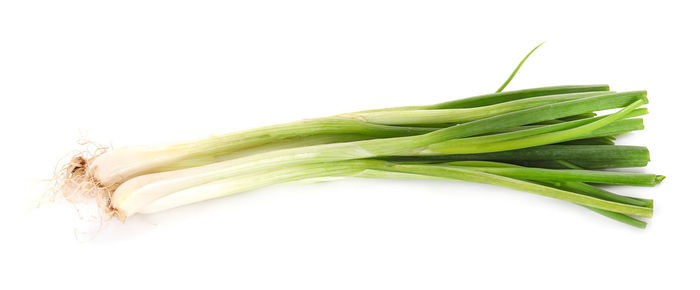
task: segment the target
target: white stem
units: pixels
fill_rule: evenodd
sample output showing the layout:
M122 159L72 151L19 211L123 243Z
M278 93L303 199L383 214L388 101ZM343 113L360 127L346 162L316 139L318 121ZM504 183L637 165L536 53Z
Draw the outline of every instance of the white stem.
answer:
M154 169L180 160L186 157L186 151L179 147L171 147L161 146L157 147L145 146L132 146L119 148L101 155L91 162L88 167L89 174L97 180L102 186L111 186L122 182L134 176L153 172Z
M263 173L255 173L242 176L237 176L188 188L174 192L168 195L155 200L135 211L141 213L152 213L211 199L218 198L267 186L278 184L291 182L308 181L320 182L354 175L364 170L363 166L354 166L352 162L345 163L341 162L337 163L326 163L289 167L281 169L267 171Z
M125 218L137 212L152 201L185 189L236 176L240 176L251 173L259 173L266 170L272 170L292 165L298 165L373 157L378 154L367 150L375 146L370 146L365 140L356 142L322 145L274 151L211 164L203 166L138 176L128 180L117 188L112 197L111 206L119 212L120 218ZM403 138L393 138L395 139L410 140ZM396 140L391 144L397 144Z

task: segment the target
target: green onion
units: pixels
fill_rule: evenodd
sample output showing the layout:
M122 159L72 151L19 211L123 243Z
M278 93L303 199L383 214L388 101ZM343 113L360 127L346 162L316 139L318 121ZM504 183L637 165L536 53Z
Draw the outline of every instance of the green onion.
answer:
M414 151L425 151L427 146L453 139L481 134L514 126L524 125L536 120L541 121L619 106L627 106L619 112L595 122L574 129L564 130L565 136L572 136L577 133L584 134L601 126L601 122L607 121L605 124L615 121L646 101L644 93L622 93L602 96L596 96L523 110L478 120L416 136L390 138L312 146L273 151L192 168L138 176L129 180L117 188L112 197L111 206L124 218L136 212L151 201L180 190L239 175L257 172L279 167L325 162L358 159L397 154ZM588 125L588 130L571 131ZM547 139L556 139L544 134Z
M477 182L525 191L578 204L617 221L643 228L647 224L633 217L652 217L653 200L623 196L595 187L599 184L654 186L663 180L663 175L592 170L596 169L647 165L650 152L644 147L614 145L614 136L644 129L641 117L649 112L641 106L648 102L645 91L612 92L607 85L557 86L502 92L537 46L520 63L496 93L424 106L408 106L362 111L265 127L170 145L124 147L90 158L78 156L64 169L61 191L69 197L74 191L98 199L106 213L123 220L137 213L151 213L275 184L349 177L384 178L411 178ZM598 116L598 111L618 109L615 113Z

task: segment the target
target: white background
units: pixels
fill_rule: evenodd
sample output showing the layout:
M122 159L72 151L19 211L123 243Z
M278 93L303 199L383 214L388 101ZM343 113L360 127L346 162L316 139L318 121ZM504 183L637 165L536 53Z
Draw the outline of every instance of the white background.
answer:
M0 5L0 80L3 190L0 196L2 288L101 289L201 289L205 287L247 289L435 289L494 288L581 289L618 287L624 289L697 289L700 257L698 227L697 151L693 144L697 129L699 45L697 9L688 1L587 1L576 4L560 1L487 1L469 3L462 1L249 1L138 1L3 1ZM89 242L76 241L72 230L80 224L70 206L60 202L27 213L26 208L41 194L57 160L74 148L81 132L94 141L116 146L166 143L281 122L377 107L426 104L494 91L526 52L542 41L548 42L531 57L509 89L550 85L609 83L615 91L648 89L651 103L645 130L620 139L622 143L649 146L653 160L643 172L665 173L667 180L657 188L624 188L617 191L656 199L656 214L645 231L619 224L572 205L526 193L474 184L419 181L349 180L320 184L278 186L148 216L136 216L124 224L111 223Z

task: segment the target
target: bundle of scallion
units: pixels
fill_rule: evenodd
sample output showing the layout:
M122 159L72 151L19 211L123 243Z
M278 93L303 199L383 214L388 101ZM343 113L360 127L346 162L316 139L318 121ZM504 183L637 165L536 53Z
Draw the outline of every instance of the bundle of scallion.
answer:
M468 181L496 185L534 193L574 203L621 222L643 228L647 223L637 218L650 218L653 211L653 200L618 195L595 186L603 184L654 186L665 178L659 175L594 170L599 169L646 166L650 152L644 147L614 145L614 136L644 128L640 117L648 112L640 106L647 103L646 91L612 92L607 85L557 86L502 92L525 60L527 55L503 86L495 93L426 106L400 107L357 112L266 127L165 146L124 147L100 154L75 156L60 173L58 191L70 201L82 196L94 199L106 214L123 220L137 213L151 213L270 185L298 181L325 180L342 177L435 179ZM597 111L619 109L614 113L598 116Z

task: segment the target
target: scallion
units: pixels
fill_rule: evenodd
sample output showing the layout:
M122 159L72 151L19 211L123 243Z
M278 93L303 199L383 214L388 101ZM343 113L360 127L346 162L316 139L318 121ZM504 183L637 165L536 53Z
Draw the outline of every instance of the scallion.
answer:
M638 227L644 227L646 223L634 217L652 217L653 201L646 199L623 196L598 188L597 184L653 186L664 180L662 175L604 171L595 169L646 165L650 158L646 147L614 145L614 136L643 129L641 117L648 111L639 107L647 103L646 91L612 92L607 85L559 86L502 92L525 60L527 55L499 90L494 93L431 105L388 108L349 113L260 128L165 146L141 146L125 147L94 156L81 155L73 158L61 174L59 191L68 197L77 195L95 197L107 215L124 219L138 213L151 213L279 183L350 177L435 179L477 182L521 190L578 204L610 218ZM597 111L619 109L614 113L598 117Z

